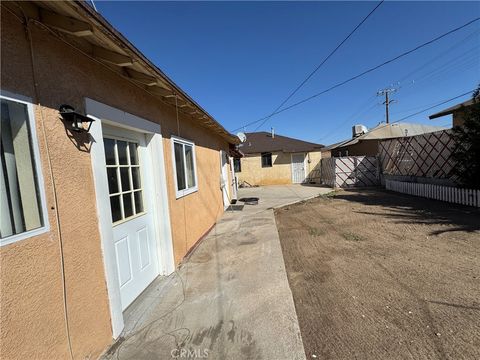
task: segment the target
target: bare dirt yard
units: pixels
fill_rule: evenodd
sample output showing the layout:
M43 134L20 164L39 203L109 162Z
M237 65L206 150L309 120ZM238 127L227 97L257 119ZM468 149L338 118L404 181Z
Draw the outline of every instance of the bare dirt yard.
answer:
M480 359L480 210L377 190L338 191L334 196L318 198L276 210L275 215L290 285L294 299L307 359Z

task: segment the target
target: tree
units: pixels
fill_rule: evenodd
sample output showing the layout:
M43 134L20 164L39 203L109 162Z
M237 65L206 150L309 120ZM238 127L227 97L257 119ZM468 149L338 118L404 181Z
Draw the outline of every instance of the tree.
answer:
M455 147L453 153L453 157L456 162L454 173L459 177L459 183L463 186L470 188L480 189L480 84L472 94L473 104L464 108L462 111L464 116L464 122L463 126L455 126L453 129L453 137L455 141Z

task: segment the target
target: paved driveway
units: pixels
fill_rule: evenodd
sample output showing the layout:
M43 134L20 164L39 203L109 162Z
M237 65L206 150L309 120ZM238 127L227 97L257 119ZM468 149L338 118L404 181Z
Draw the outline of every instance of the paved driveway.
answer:
M211 232L176 272L168 277L157 279L126 312L126 328L121 338L111 349L105 358L122 359L166 359L174 357L220 359L305 359L304 351L292 296L288 283L281 249L272 208L317 196L331 190L325 188L296 185L240 189L239 197L260 197L259 205L246 205L242 211L226 212Z

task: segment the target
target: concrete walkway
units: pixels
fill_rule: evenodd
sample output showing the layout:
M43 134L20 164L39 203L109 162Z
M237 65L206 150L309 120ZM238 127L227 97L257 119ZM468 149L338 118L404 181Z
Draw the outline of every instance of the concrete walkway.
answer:
M239 197L260 197L259 205L245 205L242 211L226 212L214 228L176 272L168 277L158 278L125 312L126 327L122 336L106 355L106 359L167 359L171 358L246 359L305 359L304 350L292 296L287 279L283 258L272 208L311 198L331 191L327 188L295 185L239 189Z

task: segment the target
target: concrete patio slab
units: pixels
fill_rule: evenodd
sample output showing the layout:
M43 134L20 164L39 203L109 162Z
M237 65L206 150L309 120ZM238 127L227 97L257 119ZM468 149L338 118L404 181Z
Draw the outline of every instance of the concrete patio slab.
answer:
M239 189L239 197L260 197L259 205L245 205L242 211L226 212L208 235L172 275L158 278L125 312L126 327L122 335L103 358L107 359L158 359L181 358L236 359L306 359L291 291L289 287L280 244L272 208L304 200L329 192L329 188L295 185Z

